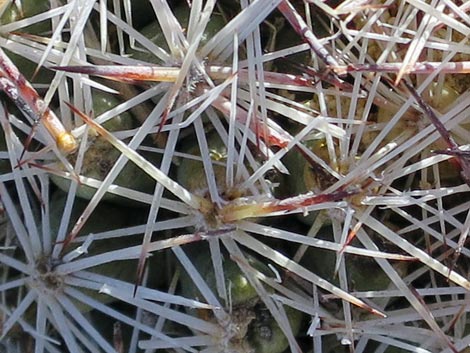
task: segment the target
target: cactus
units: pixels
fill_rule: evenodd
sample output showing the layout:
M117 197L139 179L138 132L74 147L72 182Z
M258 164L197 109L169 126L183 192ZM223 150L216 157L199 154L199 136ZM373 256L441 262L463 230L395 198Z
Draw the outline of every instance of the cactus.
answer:
M460 352L469 344L466 296L470 286L467 274L468 192L470 169L468 158L468 21L465 3L410 1L341 1L337 5L323 1L256 0L182 1L11 0L0 4L0 87L4 92L0 106L0 217L0 351L25 352L241 352L391 352L395 351ZM95 104L100 95L116 96L116 102L100 111ZM90 154L99 162L111 157L103 176L96 173ZM116 127L108 125L126 115L135 117L133 124ZM233 285L243 284L250 298L238 301ZM120 179L130 167L138 172L127 181ZM109 206L110 196L125 202ZM146 176L145 188L136 175Z

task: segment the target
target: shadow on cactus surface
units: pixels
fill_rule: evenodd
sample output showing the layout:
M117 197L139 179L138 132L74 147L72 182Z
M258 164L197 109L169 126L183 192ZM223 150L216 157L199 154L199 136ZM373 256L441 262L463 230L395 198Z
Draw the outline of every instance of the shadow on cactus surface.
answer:
M9 0L0 2L0 118L1 128L0 145L0 352L231 352L236 353L331 352L465 352L470 343L468 292L470 288L467 241L470 225L468 138L470 50L467 41L470 30L469 4L445 1L343 1L298 0L183 1Z

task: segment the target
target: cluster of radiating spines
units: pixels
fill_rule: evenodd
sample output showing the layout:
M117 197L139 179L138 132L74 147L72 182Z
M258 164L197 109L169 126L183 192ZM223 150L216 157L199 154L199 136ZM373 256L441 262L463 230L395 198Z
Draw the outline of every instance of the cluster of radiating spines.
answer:
M355 22L351 22L344 32L351 35L344 47L355 45L360 52L355 54L358 61L349 65L350 70L362 73L357 77L369 92L369 97L383 97L376 102L370 123L376 125L375 139L367 143L367 150L361 153L360 160L373 155L369 152L380 152L379 147L386 146L392 158L382 157L388 164L385 169L377 169L378 182L386 187L377 195L367 198L367 203L374 208L372 215L381 215L386 221L393 220L393 224L382 222L388 227L374 227L380 235L395 233L410 241L415 250L423 249L443 265L461 274L465 271L465 261L458 256L466 235L464 220L466 216L464 199L457 196L467 191L467 185L465 152L460 153L457 149L465 149L463 137L468 129L465 113L468 104L462 100L466 95L464 68L466 47L452 40L460 37L462 28L450 28L427 16L428 22L412 21L410 14L417 11L413 5L399 2L368 15L358 13ZM429 325L434 322L433 330L444 337L438 326L444 327L445 315L437 314L440 306L429 304L434 299L452 306L455 298L439 296L440 290L447 293L458 291L445 283L445 273L441 272L444 277L436 278L434 273L426 271L424 267L411 266L403 282L418 288L428 283L431 287L427 293L419 291L418 297L427 304L421 308L408 298L410 306L406 311L386 312L391 316L418 311ZM458 331L449 334L459 347L466 341L465 335ZM373 225L373 217L363 223ZM443 259L454 253L448 262ZM444 44L443 38L453 38ZM386 210L382 211L377 206L385 206ZM398 42L393 42L391 38L400 38ZM416 294L409 293L409 298L414 298ZM372 36L380 40L371 41ZM434 320L429 314L437 315Z
M425 323L436 333L440 343L452 345L434 317L441 307L431 307L408 287L434 270L466 289L469 285L454 263L445 264L444 255L456 250L466 256L458 217L466 203L447 203L447 194L466 191L458 172L465 171L464 157L458 156L456 165L444 163L457 153L435 154L431 151L455 147L440 142L426 110L433 109L444 121L439 134L463 143L465 103L457 96L464 93L464 83L450 82L434 62L423 67L411 50L400 53L391 39L404 30L418 53L424 52L437 60L452 60L451 55L436 54L442 33L430 36L433 26L414 28L406 20L416 7L403 3L361 7L332 24L345 36L334 42L319 41L313 32L303 31L306 43L264 53L272 37L263 21L277 7L284 16L287 35L306 29L304 20L286 0L267 8L256 2L232 19L230 6L211 9L208 1L206 11L171 9L162 1L156 15L161 28L153 38L144 37L152 29L135 32L127 12L120 19L116 10L101 8L96 23L114 23L116 27L85 27L94 2L90 1L80 9L73 8L73 1L44 14L44 18L68 19L72 35L59 44L24 35L13 45L2 42L3 47L20 50L24 42L37 46L57 73L42 103L47 106L58 89L61 117L81 117L86 123L67 136L81 142L67 158L53 147L59 163L46 153L14 159L13 168L19 163L31 174L51 174L68 196L64 209L71 209L76 195L90 199L76 223L63 217L57 249L46 265L34 257L24 259L41 273L20 271L25 279L39 276L42 290L25 298L34 301L52 288L71 294L62 283L84 270L103 264L139 258L136 280L96 268L95 283L85 285L138 308L136 318L122 318L115 312L105 314L132 326L143 310L159 320L156 325L172 331L166 320L191 329L191 334L181 330L179 340L156 335L146 324L135 328L156 338L142 343L147 348L204 346L236 351L256 349L249 331L257 329L268 341L278 329L293 352L300 349L294 338L297 323L288 319L292 307L313 319L309 331L318 345L322 329L337 333L346 345L355 341L354 326L371 333L380 311L387 311L391 319L381 322L382 331L371 339L384 343L383 334L395 338L393 345L405 348L407 339L417 346L424 342L422 337L405 335L406 320ZM189 277L181 279L180 288L193 282L200 292L191 295L209 304L198 303L198 312L179 310L170 299L163 299L171 308L165 313L138 296L151 287L144 274L145 257L168 247ZM94 237L82 238L83 227L94 222L92 218L106 197L133 207L138 203L150 205L140 227L124 226ZM316 55L307 76L281 69L265 70L262 62L311 49ZM228 271L232 261L244 272L256 295L241 306L233 302ZM203 248L216 281L207 284L192 255L186 256L178 245L209 240L210 250ZM137 242L116 242L117 250L105 249L82 256L73 244L99 245L99 239L115 239L141 233ZM50 320L71 323L69 318L58 318L56 303L48 301L41 311L38 304L36 325ZM341 318L329 315L341 306L319 306L317 287L343 299ZM100 110L97 90L120 91L125 98ZM25 147L13 141L17 134L4 119L10 156L23 154ZM35 134L32 138L50 147L61 137L51 129ZM49 189L30 176L37 203L47 202ZM79 335L73 330L60 333L70 350L75 350ZM264 262L270 261L271 272L248 265L248 252ZM362 284L363 265L377 275L377 284ZM14 180L19 189L24 176L13 170L5 180ZM447 284L434 282L436 290L455 295L460 288L446 290ZM402 311L393 309L394 287L406 299L396 304ZM330 263L328 272L307 259L311 257ZM155 230L166 230L167 241L151 237ZM371 316L349 307L351 302L375 314ZM88 337L106 350L98 332ZM412 38L425 37L433 52ZM403 324L395 332L387 329L394 320ZM136 121L125 123L124 111L132 113ZM102 124L107 121L124 120L115 128ZM426 243L422 243L416 231L424 228ZM368 300L359 299L365 291L375 289ZM95 311L106 311L100 302L93 302ZM116 44L106 36L116 29ZM427 266L408 267L411 259ZM18 318L6 308L11 324ZM105 283L110 276L124 282ZM61 32L57 23L51 38ZM172 293L175 284L167 282L168 290ZM246 29L233 35L233 27ZM452 236L442 238L450 226ZM418 70L431 73L423 79ZM408 313L417 313L413 319L405 319ZM115 55L122 52L133 54L129 57ZM351 71L347 78L335 75ZM24 288L37 288L28 281ZM20 323L26 332L29 322Z

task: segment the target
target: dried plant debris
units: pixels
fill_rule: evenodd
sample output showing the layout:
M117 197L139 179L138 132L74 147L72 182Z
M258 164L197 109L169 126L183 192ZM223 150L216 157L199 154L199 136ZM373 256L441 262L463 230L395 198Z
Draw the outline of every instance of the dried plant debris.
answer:
M67 352L200 352L209 353L356 352L466 352L470 343L467 296L470 289L467 241L470 228L469 112L470 6L465 2L408 0L327 1L261 0L134 0L4 0L0 4L0 352L52 353Z

